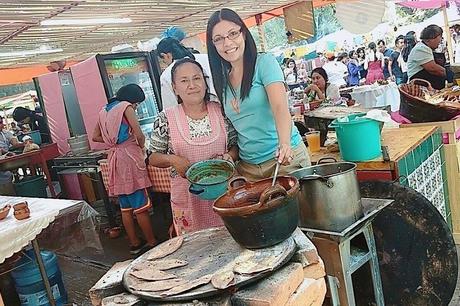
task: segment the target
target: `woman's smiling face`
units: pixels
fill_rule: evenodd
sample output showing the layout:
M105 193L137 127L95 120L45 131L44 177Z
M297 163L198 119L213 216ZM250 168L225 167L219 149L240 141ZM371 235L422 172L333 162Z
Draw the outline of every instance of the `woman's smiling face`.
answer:
M206 91L206 85L205 80L203 74L201 70L196 64L190 63L184 63L177 68L174 74L173 84L173 88L175 92L182 100L183 104L197 103L203 103Z
M245 38L243 33L241 33L241 27L234 23L226 20L222 20L213 27L212 34L212 40L217 51L220 56L226 61L232 63L240 60L243 58L245 47Z

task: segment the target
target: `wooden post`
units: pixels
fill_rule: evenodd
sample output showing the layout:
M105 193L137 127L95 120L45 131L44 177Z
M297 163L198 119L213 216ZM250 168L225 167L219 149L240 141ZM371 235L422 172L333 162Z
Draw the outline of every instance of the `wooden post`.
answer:
M448 50L449 61L451 65L454 63L453 51L451 34L450 31L448 21L448 17L447 12L446 5L445 3L442 7L442 9L444 17L444 30L446 33L447 46Z
M256 25L257 23L258 34L260 38L260 46L261 52L265 52L266 50L266 39L263 27L262 16L262 14L257 14L259 15L255 15Z

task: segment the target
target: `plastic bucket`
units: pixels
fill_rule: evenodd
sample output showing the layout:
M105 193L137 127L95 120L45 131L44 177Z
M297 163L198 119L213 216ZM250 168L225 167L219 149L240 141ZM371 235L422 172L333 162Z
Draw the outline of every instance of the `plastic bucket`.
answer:
M16 195L21 196L28 197L47 198L46 185L45 181L43 176L30 176L24 178L18 182L14 184L14 188L16 192Z
M28 250L23 258L17 262L15 269L11 272L20 301L22 306L41 306L50 305L35 256L32 250ZM47 251L41 251L41 256L43 260L50 284L51 290L57 305L63 305L67 303L67 293L63 284L61 272L59 268L56 255L54 253Z
M336 132L341 156L343 160L355 162L371 160L378 157L382 154L381 148L380 124L378 121L366 118L359 118L366 114L360 114L358 115L352 115L348 116L348 122L339 122L340 118L333 121L330 126L331 128L335 128Z

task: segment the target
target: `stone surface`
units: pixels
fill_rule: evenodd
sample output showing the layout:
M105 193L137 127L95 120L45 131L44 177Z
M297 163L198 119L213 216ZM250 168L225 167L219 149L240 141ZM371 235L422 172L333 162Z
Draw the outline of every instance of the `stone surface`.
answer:
M122 280L123 274L126 269L132 260L126 260L128 261L119 262L115 263L109 271L89 290L89 294L91 299L92 305L97 306L101 305L103 298L119 294L124 292L125 290L122 284Z
M315 263L310 265L303 268L305 278L316 279L324 278L326 274L323 260L320 258L318 263Z
M293 237L298 248L296 252L293 257L292 261L297 262L302 264L302 267L305 267L315 263L318 263L320 259L316 248L309 238L298 228L294 232L292 236Z
M121 293L123 294L118 294L116 295L103 298L102 301L101 306L140 306L145 304L137 297L131 294L125 293Z
M247 288L237 292L232 296L231 301L233 306L275 306L284 305L299 286L304 279L302 265L299 263L290 263L285 266L270 276Z
M288 306L321 306L324 300L326 292L326 284L324 278L314 279L306 278L292 295L289 299L285 305Z
M232 306L231 300L229 295L223 295L221 296L213 297L206 299L199 300L195 300L188 302L166 302L162 303L156 302L151 302L147 305L150 306L180 306L178 305L185 306Z

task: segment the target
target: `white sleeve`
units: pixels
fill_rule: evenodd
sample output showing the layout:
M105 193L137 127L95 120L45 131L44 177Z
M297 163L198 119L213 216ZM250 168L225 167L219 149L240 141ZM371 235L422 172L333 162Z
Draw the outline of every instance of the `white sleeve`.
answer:
M167 68L163 72L160 77L161 95L163 110L164 110L171 107L177 106L177 103L178 104L176 95L174 93L171 82L170 73L171 70Z

